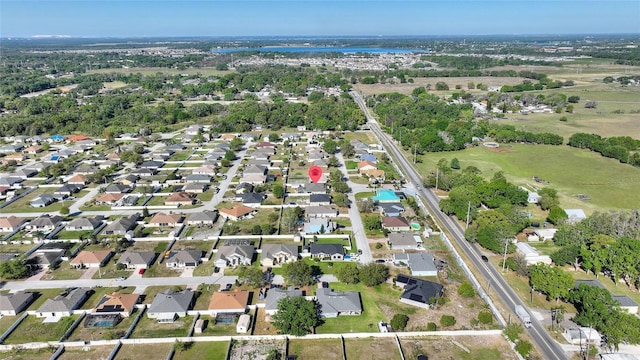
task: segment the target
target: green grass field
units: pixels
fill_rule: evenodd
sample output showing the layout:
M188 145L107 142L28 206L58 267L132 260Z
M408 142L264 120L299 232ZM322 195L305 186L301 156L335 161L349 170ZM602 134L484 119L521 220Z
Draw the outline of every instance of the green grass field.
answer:
M423 176L433 170L437 161L443 158L449 160L455 157L459 159L462 168L472 165L480 169L485 177L491 178L496 171L503 171L508 179L516 184L536 184L530 177L537 176L550 182L548 186L558 190L561 197L561 206L568 208L582 208L588 213L600 210L620 208L627 209L637 208L640 198L640 170L612 159L605 158L594 152L562 146L508 144L500 147L499 152L483 147L478 147L456 152L438 153L431 153L422 157L423 162L416 165ZM593 199L588 201L577 200L574 194L586 194Z
M227 341L216 341L212 342L196 342L186 350L182 352L176 352L173 359L177 360L184 359L198 359L209 360L224 359L226 355L229 344Z

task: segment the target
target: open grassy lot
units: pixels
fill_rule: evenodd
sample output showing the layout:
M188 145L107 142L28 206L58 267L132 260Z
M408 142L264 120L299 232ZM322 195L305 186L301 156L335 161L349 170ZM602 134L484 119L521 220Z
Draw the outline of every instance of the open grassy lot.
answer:
M66 360L76 360L99 359L104 359L108 358L109 353L113 350L113 346L92 346L86 351L82 348L65 348L65 352L57 359Z
M278 334L278 330L274 327L272 323L266 320L265 315L266 317L265 311L263 307L259 307L256 312L255 325L253 335L273 335Z
M112 328L88 328L84 327L83 321L72 333L68 341L80 341L103 340L118 339L125 335L126 332L129 328L137 315L135 311L129 318L125 318L114 327Z
M212 342L196 342L186 350L182 352L176 352L173 358L175 360L187 360L196 359L211 360L224 359L226 356L229 343L225 341L216 341Z
M193 334L196 336L226 336L237 335L236 328L236 322L229 324L215 324L214 318L207 316L205 316L200 318L207 322L206 327L201 334Z
M460 336L452 337L435 337L407 339L401 337L400 341L404 354L407 359L414 359L421 354L428 356L430 358L458 360L458 359L475 360L510 359L517 359L516 355L510 348L506 340L502 336L492 336L464 337ZM470 351L468 353L460 347L453 343L454 340Z
M364 132L345 132L342 137L350 141L355 140L359 140L364 143L367 144L371 144L376 143L375 138L372 133L367 131L366 132L362 131Z
M34 247L34 244L13 244L10 243L6 244L1 244L0 247L0 253L23 253Z
M10 344L22 343L26 341L31 342L35 342L58 341L79 315L73 315L69 317L63 317L56 323L43 323L44 318L38 318L34 315L28 315L3 343Z
M551 183L547 185L558 190L561 197L561 206L568 208L583 208L588 214L598 210L620 208L635 209L640 201L640 171L629 165L622 164L615 160L605 158L594 152L562 146L509 144L502 146L498 150L478 147L456 152L440 153L432 153L422 157L423 162L417 165L420 172L426 174L433 170L438 160L444 158L449 160L455 157L459 159L462 168L472 165L481 170L484 176L491 177L496 171L503 171L508 179L516 184L535 184L530 178L535 175ZM592 200L584 201L574 198L574 194L587 194Z
M165 262L158 264L156 261L151 267L146 270L143 276L146 277L178 277L182 272L166 266Z
M294 355L301 359L310 359L317 358L318 354L322 354L322 358L328 360L339 360L343 359L342 345L340 339L317 339L311 340L293 339L288 342L288 355Z
M19 317L19 313L18 316L3 316L0 320L0 334L5 332Z
M173 346L173 343L160 343L156 344L126 344L121 347L115 359L120 360L156 359L165 359L167 355Z
M79 269L71 268L68 262L63 262L57 269L53 270L47 270L47 272L42 278L42 280L75 280L80 278L84 272L89 269Z
M398 301L401 291L394 289L387 283L370 288L361 284L347 285L340 283L331 283L331 288L340 291L359 291L363 308L363 314L359 316L340 316L336 318L325 319L324 324L317 328L317 333L336 333L359 332L378 332L376 324L380 321L388 321L391 317L389 315L401 312L407 314L412 314L416 312L418 308L406 305ZM358 358L367 358L365 357L355 357Z
M56 348L45 348L43 349L33 349L35 350L20 349L4 352L0 352L0 358L4 359L17 360L45 360L50 359L52 355ZM108 356L108 352L106 352L104 359ZM87 359L86 354L82 359ZM59 358L62 359L63 357Z
M182 337L187 336L188 332L193 320L193 316L187 316L179 319L172 323L167 323L159 324L156 319L150 319L145 314L141 319L134 330L131 337L134 338L147 338L170 337Z
M200 250L204 252L210 252L214 244L214 241L195 241L183 240L179 240L173 245L172 250L193 249Z
M400 359L400 354L394 339L390 338L372 338L368 339L345 339L346 359L377 359L381 360Z
M110 261L103 267L97 272L93 275L92 279L111 278L128 277L133 273L134 269L129 269L117 270L117 260L121 254L116 254L114 260Z

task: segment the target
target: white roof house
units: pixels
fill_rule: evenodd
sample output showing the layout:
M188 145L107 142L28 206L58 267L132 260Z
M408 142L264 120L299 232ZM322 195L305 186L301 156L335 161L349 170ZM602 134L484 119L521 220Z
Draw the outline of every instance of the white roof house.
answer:
M573 224L581 221L585 219L586 219L586 215L582 209L564 209L564 210L568 217L567 221L569 222L567 223Z
M531 265L540 263L551 264L551 258L547 255L540 255L537 250L527 243L521 242L516 242L516 251L520 254L524 256L526 261L527 261L527 265Z

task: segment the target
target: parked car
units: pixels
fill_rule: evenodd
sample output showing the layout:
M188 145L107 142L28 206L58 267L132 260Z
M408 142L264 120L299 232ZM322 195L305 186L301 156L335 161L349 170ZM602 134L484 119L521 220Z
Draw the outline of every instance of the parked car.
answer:
M142 275L143 273L144 275L145 270L144 268L140 268L138 271L138 274Z

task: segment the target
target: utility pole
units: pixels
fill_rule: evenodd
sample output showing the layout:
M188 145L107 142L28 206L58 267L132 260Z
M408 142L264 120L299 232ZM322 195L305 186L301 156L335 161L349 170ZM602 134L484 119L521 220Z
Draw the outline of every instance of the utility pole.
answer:
M439 167L437 167L436 172L436 181L435 188L436 194L438 190L439 178ZM468 220L468 215L467 218ZM468 224L468 221L467 222ZM468 228L468 225L467 226Z
M413 164L417 163L416 162L417 152L417 144L415 144L414 147L414 157Z
M504 239L505 243L505 247L503 259L502 271L504 272L505 271L506 261L506 257L508 245L508 239L506 238Z
M470 205L470 200L468 203L468 207L466 221L466 225L465 230L468 229L469 224L470 220L470 210L471 206Z

